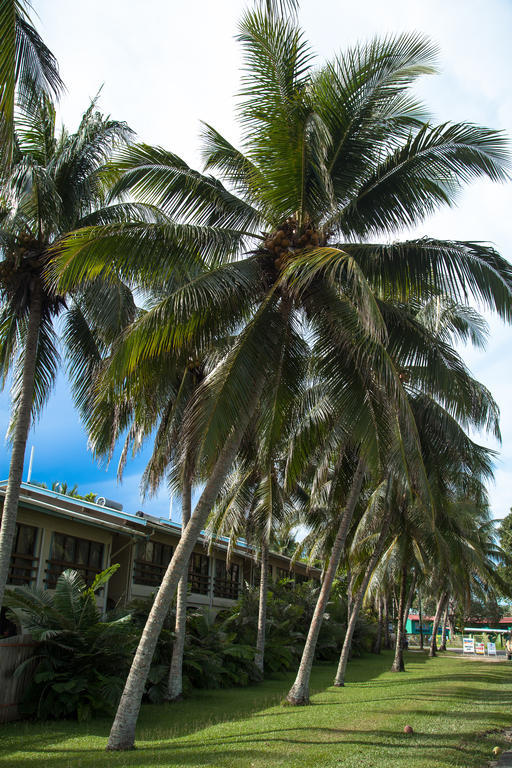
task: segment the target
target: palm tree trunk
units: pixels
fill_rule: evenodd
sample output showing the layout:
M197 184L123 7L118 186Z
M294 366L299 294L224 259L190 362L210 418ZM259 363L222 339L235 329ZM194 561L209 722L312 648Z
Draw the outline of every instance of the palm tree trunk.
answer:
M420 649L423 650L424 648L423 622L421 597L420 593L418 597L419 613L419 622L420 644Z
M342 515L326 573L324 577L304 648L296 679L287 696L287 703L294 705L309 705L309 681L315 653L316 646L325 610L330 594L332 586L340 561L348 530L361 489L364 475L364 461L360 457L344 511Z
M412 578L410 587L402 619L403 625L402 631L405 638L406 630L406 623L409 616L410 610L412 603L414 595L416 584L417 576L414 571Z
M447 599L443 618L442 627L442 637L441 642L440 651L446 651L447 637L447 626L449 606L449 599Z
M431 641L429 653L429 657L435 657L437 654L437 642L436 640L438 627L440 622L445 600L447 596L447 592L443 592L440 597L437 606L433 624Z
M162 581L146 623L120 700L107 745L107 750L125 750L134 748L135 730L145 685L156 646L162 626L169 609L180 579L184 573L192 551L236 455L244 434L258 402L264 385L263 379L254 389L250 406L241 414L237 424L224 446L211 473L189 522L182 535Z
M378 601L378 617L377 634L373 645L372 652L375 654L380 654L381 652L382 641L383 627L383 604L382 597L379 596Z
M266 535L261 546L261 575L260 580L259 603L256 650L255 659L255 664L263 676L264 668L264 657L266 624L267 603L268 583L268 556L269 550Z
M391 668L391 671L398 672L405 670L403 658L403 618L405 606L406 596L407 564L403 564L401 572L399 602L397 616L397 628L395 646L395 654L394 661Z
M188 560L184 572L180 579L177 590L177 596L175 626L175 635L168 682L167 700L171 702L181 700L183 693L183 656L185 643L188 583ZM182 529L186 528L191 516L191 483L188 477L184 481L182 492Z
M0 532L0 610L3 604L3 598L9 572L13 545L16 529L16 524L21 483L23 474L25 450L31 423L31 414L34 392L38 344L42 312L42 295L40 287L36 286L33 291L30 304L29 316L24 351L22 384L13 437L11 459L8 480L2 514Z
M345 637L334 682L335 686L340 687L344 686L345 674L351 648L352 639L368 584L381 554L387 531L387 526L383 526L379 538L366 569L364 577L352 605L352 610Z
M349 566L347 573L347 627L350 620L352 614L353 600L353 575Z
M389 620L389 610L388 595L386 592L383 598L384 604L384 648L389 651L390 648Z
M448 622L449 636L451 640L454 638L455 634L455 629L453 613L450 612L450 599L448 602L449 609L448 618ZM452 611L453 609L453 602L452 604ZM501 638L502 640L502 636L500 636Z

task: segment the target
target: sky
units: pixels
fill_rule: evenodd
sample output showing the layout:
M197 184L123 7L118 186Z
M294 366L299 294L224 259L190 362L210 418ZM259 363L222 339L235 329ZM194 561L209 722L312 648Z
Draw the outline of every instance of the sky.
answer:
M101 87L100 108L114 118L126 121L144 142L160 145L182 156L191 166L200 167L200 120L210 123L235 144L239 135L234 118L235 95L239 86L240 52L235 38L238 20L248 3L237 0L110 0L71 2L66 0L33 0L36 27L58 60L67 91L59 105L59 118L72 131L89 103ZM467 121L502 129L512 135L512 57L511 52L512 0L386 0L361 0L353 4L343 0L302 0L299 18L320 63L348 46L372 37L415 30L429 35L439 46L439 74L422 79L415 91L428 106L436 122ZM109 467L95 463L87 448L87 438L73 409L67 383L63 374L39 422L33 427L28 442L25 475L26 479L30 447L34 446L33 481L78 483L80 493L94 492L122 502L127 511L143 510L163 517L169 514L169 496L164 486L154 499L140 500L139 483L149 448L127 464L122 484L116 483L116 456ZM488 317L491 332L486 351L466 349L462 352L474 375L491 390L501 409L502 446L482 435L480 441L499 451L490 496L494 517L506 516L512 503L512 369L511 330L495 318ZM444 210L424 223L414 234L491 242L505 258L512 262L512 186L477 182L460 196L457 208ZM9 417L9 392L0 394L0 435L6 434ZM8 475L9 444L0 443L0 477ZM179 504L173 503L173 518L179 518Z

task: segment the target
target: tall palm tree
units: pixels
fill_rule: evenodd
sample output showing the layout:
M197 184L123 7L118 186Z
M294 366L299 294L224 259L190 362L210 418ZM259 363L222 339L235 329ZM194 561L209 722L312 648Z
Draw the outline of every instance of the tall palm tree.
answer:
M41 38L32 24L28 11L30 4L25 0L0 0L0 159L3 165L8 164L11 160L14 144L14 119L16 100L21 104L28 104L44 94L51 97L57 97L63 88L56 60Z
M204 524L261 395L286 385L287 371L294 366L296 341L305 330L316 345L317 369L328 384L339 410L362 411L367 391L372 385L406 408L401 380L382 344L387 330L374 296L381 292L400 300L446 293L465 302L472 294L507 320L511 314L512 268L492 248L476 243L423 239L389 243L401 228L417 223L443 205L450 204L461 184L478 177L505 180L507 158L504 136L494 131L468 124L432 125L408 89L419 75L432 72L436 48L420 35L401 35L354 48L321 67L314 67L312 54L295 22L262 12L245 13L239 31L247 59L239 114L243 131L241 152L209 125L203 129L205 173L196 172L171 152L142 145L122 152L115 191L161 207L173 223L149 227L143 223L86 229L70 238L60 258L61 286L68 287L109 274L144 283L156 282L197 259L197 254L213 268L185 294L166 296L131 337L124 359L128 370L152 360L165 348L178 351L183 340L204 338L221 328L243 328L230 352L200 387L189 425L214 468L163 583L134 661L109 740L109 749L131 748L145 679L160 628L195 537ZM306 702L309 661L303 665L291 701ZM383 429L393 410L373 407L373 416ZM122 245L122 258L106 258L113 244ZM364 471L361 465L354 486L354 500ZM360 445L370 434L360 426ZM217 171L226 184L210 174Z
M233 467L220 494L209 520L207 531L211 536L225 536L229 539L228 562L231 548L241 536L260 549L260 558L259 603L256 644L255 664L262 674L264 670L265 637L267 605L269 552L274 536L286 524L290 525L295 518L292 500L285 490L277 461L264 471L258 458L266 456L264 451L251 450Z
M351 585L356 587L354 599L350 603L347 627L334 682L335 686L340 687L344 686L345 673L350 653L353 635L366 592L373 574L384 551L389 532L389 517L386 509L383 514L379 514L381 505L385 505L387 494L387 483L383 482L375 490L371 497L366 511L358 525L354 539L351 546L352 561L352 568L358 568L359 572L356 579L351 580Z
M10 427L12 452L0 533L0 607L8 574L28 432L32 421L41 411L54 384L59 359L55 320L64 311L64 341L77 404L82 408L88 397L91 374L101 355L101 350L113 341L122 325L134 317L135 307L131 293L121 282L112 280L107 286L98 282L72 294L59 292L46 278L51 248L62 235L83 224L109 221L130 215L133 206L105 206L105 185L100 172L113 149L125 144L132 135L126 124L106 118L97 112L94 101L85 114L76 133L71 134L63 130L59 136L55 128L55 110L48 98L43 98L16 120L16 151L11 165L0 178L0 195L8 207L0 222L0 373L2 385L12 373L12 417Z

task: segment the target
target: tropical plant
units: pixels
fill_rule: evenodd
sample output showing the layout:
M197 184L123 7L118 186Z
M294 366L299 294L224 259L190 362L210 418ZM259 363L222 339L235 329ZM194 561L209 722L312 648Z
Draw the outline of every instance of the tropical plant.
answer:
M233 467L220 493L208 523L207 532L211 537L224 536L229 539L228 556L228 566L232 547L241 536L250 544L257 547L260 553L259 597L255 663L262 674L264 669L267 598L269 583L269 552L275 536L284 525L288 527L297 521L293 500L284 487L283 473L280 469L280 458L285 452L290 426L290 411L294 412L292 401L287 414L284 407L279 430L274 428L273 434L259 445L256 440L248 439L243 447L243 454Z
M96 594L104 588L119 566L115 564L96 576L91 586L87 587L79 573L68 569L58 577L54 591L26 587L8 588L5 595L5 603L16 623L36 641L35 659L36 663L31 684L26 689L22 706L24 712L43 720L53 718L76 718L84 721L96 715L109 714L117 704L129 665L130 651L135 641L131 630L129 614L112 622L104 619L96 601ZM25 666L34 664L34 658L30 658L17 668L15 674L20 674Z
M0 39L2 43L0 47L0 160L3 166L7 166L11 160L14 144L14 120L16 101L23 106L29 104L42 95L57 97L63 88L55 57L46 46L32 24L28 11L30 4L27 0L0 0Z
M12 416L9 430L13 445L0 533L0 606L8 574L28 432L31 424L44 407L55 380L59 359L55 319L63 314L63 338L77 407L83 407L89 397L92 378L105 350L128 321L134 318L136 308L130 291L120 281L93 285L69 294L58 292L46 277L51 247L65 234L77 226L126 218L133 213L134 205L106 205L106 188L100 172L113 149L129 141L132 134L126 124L103 117L92 102L75 133L56 132L55 108L47 98L42 98L16 119L16 152L9 170L0 175L0 195L7 206L0 223L0 378L2 385L12 377Z
M103 275L162 285L174 271L197 263L198 252L210 269L183 290L166 295L133 331L118 359L120 379L136 368L154 361L162 351L179 350L183 342L201 344L219 332L237 331L236 341L198 390L190 415L189 432L198 441L200 461L212 467L208 482L165 577L129 676L109 741L109 749L132 748L142 692L160 629L189 555L234 458L259 400L269 424L278 424L282 398L292 390L300 371L305 332L313 349L317 376L322 377L340 414L344 409L355 426L351 437L358 467L343 517L352 515L366 468L377 464L401 425L401 442L414 439L400 376L385 350L386 327L376 297L405 301L445 294L465 302L472 295L507 319L511 316L512 268L491 247L476 243L422 239L399 243L389 242L401 228L418 223L440 206L451 203L460 186L474 178L506 179L507 153L503 134L465 123L434 126L407 89L418 76L433 71L436 48L420 35L401 35L354 48L320 68L314 68L311 52L294 21L257 11L244 15L239 34L247 56L239 115L243 130L243 151L238 150L209 125L203 129L205 170L218 172L226 183L195 171L171 152L142 145L121 153L115 194L132 194L144 202L160 206L173 224L88 228L68 239L60 257L61 285L69 287ZM308 701L308 680L325 602L337 567L335 558L290 699L294 704ZM113 243L124 246L122 258L110 258ZM413 450L402 454L412 461ZM346 533L340 528L340 546Z
M287 671L297 662L301 655L309 624L314 612L320 586L312 580L296 585L290 578L269 584L267 600L266 625L266 638L264 662L265 676ZM247 587L238 600L235 606L222 612L221 618L226 627L235 633L236 641L254 647L258 629L259 587ZM316 660L333 661L345 631L346 600L336 583L332 600L328 606L328 619L323 624L316 650ZM361 623L358 627L355 645L356 653L367 647L368 639L372 634L369 627Z

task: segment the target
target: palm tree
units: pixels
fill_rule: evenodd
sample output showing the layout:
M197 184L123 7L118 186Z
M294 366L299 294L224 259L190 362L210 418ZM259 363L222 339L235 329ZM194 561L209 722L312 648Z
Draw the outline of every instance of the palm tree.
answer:
M190 519L193 482L200 479L192 445L179 441L189 402L209 366L203 350L201 361L197 349L190 349L179 355L162 356L158 364L139 370L125 379L121 394L110 376L116 356L123 347L124 336L120 335L97 370L92 395L82 413L89 436L89 443L96 457L111 459L114 445L120 437L125 437L118 468L118 480L122 480L129 452L135 455L149 438L153 441L153 450L141 480L141 492L143 496L155 494L165 477L172 493L179 493L181 497L182 528L186 527ZM178 701L182 696L182 669L185 640L188 581L187 568L178 584L174 637L167 696L167 701ZM138 319L145 317L145 310L139 310ZM126 326L123 333L129 336L131 326ZM155 301L158 297L147 295L148 302Z
M63 87L55 57L46 46L32 24L28 11L30 4L25 0L0 0L0 89L0 158L3 165L7 165L11 160L14 144L14 119L16 100L21 104L28 104L43 94L57 98Z
M88 398L92 371L98 363L102 352L118 334L120 327L134 317L135 307L131 293L120 281L104 285L96 284L67 295L56 290L46 277L51 248L63 234L82 224L108 221L130 215L133 206L105 206L105 185L99 172L114 148L126 143L133 135L125 124L103 117L96 111L94 101L84 115L77 132L55 134L55 110L48 98L43 98L16 121L16 151L11 167L0 178L0 195L8 206L0 225L0 364L2 385L12 372L12 417L10 427L12 453L0 532L0 607L8 574L28 432L32 421L41 411L50 393L57 372L59 359L54 321L64 311L64 338L77 406L83 407Z
M389 534L389 521L386 509L383 516L378 508L386 502L387 492L387 483L383 482L374 491L364 515L357 528L355 536L351 546L351 553L356 556L356 562L352 566L359 566L360 573L355 581L357 587L355 597L350 603L350 607L346 632L335 678L334 685L338 687L344 686L345 673L349 658L354 631L368 586L377 565L384 551L386 540ZM355 585L352 578L350 587Z
M243 328L231 350L199 388L189 426L214 469L162 585L130 673L109 742L111 750L132 747L144 681L158 633L196 535L205 522L261 394L286 387L287 371L296 364L293 349L305 328L316 349L317 371L328 385L339 410L362 411L370 385L404 406L402 381L381 344L387 332L375 298L380 293L402 300L446 293L465 302L471 294L505 318L510 318L511 266L491 248L477 243L421 239L398 243L388 242L400 229L419 222L439 207L450 203L461 184L478 177L505 180L507 156L504 137L497 132L467 124L432 125L407 89L419 75L433 71L435 47L420 35L401 35L352 49L323 66L314 68L311 52L294 21L257 11L243 16L239 36L246 53L246 66L239 114L243 130L243 151L238 150L209 125L203 129L205 173L196 172L173 153L143 145L123 151L117 169L119 181L113 190L161 207L173 223L89 228L70 237L60 257L61 285L68 288L99 276L118 276L138 282L164 282L175 270L196 263L198 252L211 269L184 293L166 296L132 335L124 356L125 372L156 358L163 349L178 351L183 340L205 339L221 329ZM315 641L311 636L292 701L307 702L307 681ZM349 506L356 502L364 471L364 458L355 478ZM373 408L374 419L388 422L397 410ZM106 258L114 243L123 247L121 258ZM370 433L360 426L360 442ZM225 185L209 171L222 175Z
M290 524L294 517L294 508L292 500L286 492L276 463L265 471L260 462L265 455L263 450L251 450L233 467L220 494L209 520L207 531L211 536L225 536L229 538L228 563L231 548L240 537L245 537L248 542L260 548L260 559L259 599L255 664L263 675L264 669L265 636L268 586L268 564L269 550L275 535L286 523Z

